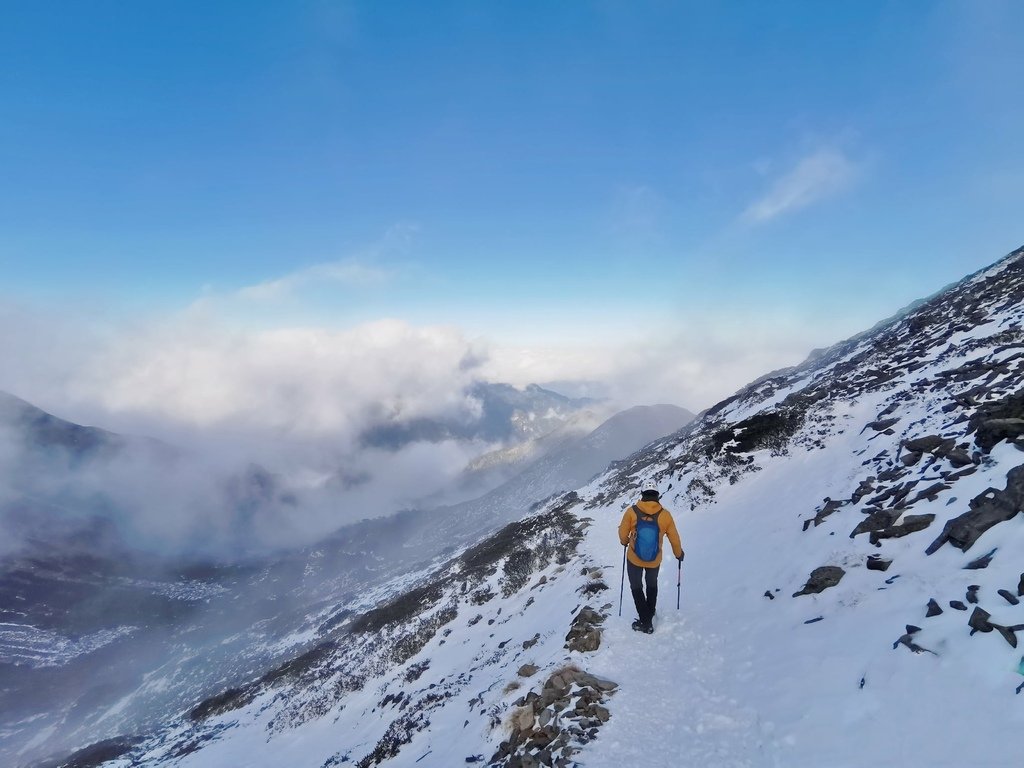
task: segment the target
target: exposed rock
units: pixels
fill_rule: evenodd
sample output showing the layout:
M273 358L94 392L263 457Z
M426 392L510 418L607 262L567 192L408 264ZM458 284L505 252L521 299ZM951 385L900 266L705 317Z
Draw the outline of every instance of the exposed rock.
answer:
M990 419L983 422L978 428L975 439L979 446L988 451L1002 440L1015 440L1024 434L1024 419L1018 418L1008 419Z
M897 649L901 644L908 648L915 653L920 653L925 652L937 655L934 651L916 644L913 640L913 635L920 631L920 628L913 625L906 625L906 631L897 641L893 643L893 649Z
M923 454L924 453L930 453L945 443L942 437L934 435L930 435L919 438L910 440L904 440L902 446L907 450L913 453Z
M927 553L932 554L947 541L963 551L967 551L985 531L997 524L1011 519L1017 515L1024 503L1024 464L1010 470L1007 476L1007 487L1002 491L990 488L970 501L970 511L948 521L941 534L928 548Z
M973 462L971 456L965 451L961 449L953 449L945 454L945 457L954 468L964 467L969 465L973 466Z
M977 570L987 568L991 561L997 549L990 550L991 551L967 564L963 569L972 570Z
M829 498L825 498L823 506L818 510L813 521L815 526L820 525L828 517L843 506L848 502L834 500Z
M602 633L600 627L605 617L588 606L581 609L573 621L566 637L566 649L582 652L596 651L600 646Z
M528 732L533 726L535 722L535 715L532 707L523 707L513 713L512 720L513 726L522 732Z
M977 604L978 600L977 593L980 588L980 585L969 585L965 598L967 603L973 604Z
M890 510L879 510L871 513L854 528L850 535L850 539L862 533L882 530L892 525L898 518L901 512Z
M554 671L544 682L539 693L532 691L516 702L517 709L510 716L509 725L513 731L509 739L501 744L488 765L509 767L526 765L569 766L577 744L584 744L596 737L599 729L612 716L602 702L618 687L616 683L590 674L572 665Z
M971 635L978 631L985 633L991 632L994 627L989 621L990 614L979 606L976 606L970 618L968 623L972 630Z
M1018 597L1008 590L1004 589L999 589L997 593L1005 599L1012 605L1017 605L1020 601Z
M884 559L878 555L873 554L868 556L866 562L866 566L868 570L880 571L884 572L888 570L892 563L892 559Z
M901 460L905 466L913 466L921 459L922 455L921 453L910 452L902 453Z
M865 426L865 430L869 428L879 432L883 432L896 424L901 420L898 418L890 418L888 419L882 419L870 422Z
M129 752L137 744L143 740L137 737L117 737L95 743L77 751L59 763L59 768L95 768L109 761L113 761Z
M823 566L813 570L802 590L794 593L793 597L809 594L816 594L836 585L839 583L845 574L845 570L837 566Z
M966 605L962 601L954 600L949 603L950 607L957 610L964 611L968 610Z
M858 487L851 496L852 503L857 503L864 497L871 493L874 489L875 477L871 477L866 480L862 481Z
M941 615L943 612L941 608L934 598L933 598L928 601L927 608L926 617L932 617L937 615Z
M901 524L887 527L877 531L873 531L870 536L870 541L876 545L880 539L899 538L926 529L935 519L935 514L925 514L923 515L906 515Z
M948 484L940 482L932 485L918 493L908 505L912 506L920 501L925 500L934 501L940 493L951 488Z
M991 624L1007 642L1011 647L1016 648L1018 643L1014 627L1008 627L995 624Z
M519 669L517 673L521 677L530 677L534 675L539 669L538 665L530 664L523 664Z

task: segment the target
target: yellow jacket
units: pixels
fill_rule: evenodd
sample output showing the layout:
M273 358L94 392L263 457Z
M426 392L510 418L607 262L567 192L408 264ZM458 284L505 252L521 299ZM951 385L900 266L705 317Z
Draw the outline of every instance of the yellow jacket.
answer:
M670 512L657 501L639 501L635 506L639 508L642 513L653 514L660 511L658 520L661 537L659 541L667 534L675 556L677 560L683 553L681 542L674 520ZM631 545L636 532L637 516L632 505L625 512L618 529L620 543L624 546ZM662 549L660 545L656 558L651 561L642 561L634 551L633 545L627 548L627 556L630 562L637 566L652 568L660 565L662 554Z

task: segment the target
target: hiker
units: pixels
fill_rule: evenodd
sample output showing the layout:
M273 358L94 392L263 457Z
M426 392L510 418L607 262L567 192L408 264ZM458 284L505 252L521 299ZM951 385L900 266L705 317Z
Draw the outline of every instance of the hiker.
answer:
M653 620L656 610L659 569L662 557L662 537L667 535L676 559L682 564L684 554L674 520L670 512L660 505L660 493L654 488L649 486L642 489L640 501L627 509L624 514L618 530L620 542L626 550L628 561L626 569L638 616L632 625L633 630L653 633ZM646 582L646 596L643 590Z

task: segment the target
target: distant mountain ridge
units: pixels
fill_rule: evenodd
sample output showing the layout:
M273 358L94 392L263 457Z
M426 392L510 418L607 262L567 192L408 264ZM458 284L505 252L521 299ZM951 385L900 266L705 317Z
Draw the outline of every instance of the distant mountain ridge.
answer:
M590 398L570 398L533 384L520 389L508 384L477 382L465 391L466 399L477 404L477 413L469 417L451 418L421 418L405 419L399 414L365 430L360 439L364 446L395 450L414 442L438 442L451 439L476 440L492 443L517 443L547 434L559 427L574 414L594 404Z

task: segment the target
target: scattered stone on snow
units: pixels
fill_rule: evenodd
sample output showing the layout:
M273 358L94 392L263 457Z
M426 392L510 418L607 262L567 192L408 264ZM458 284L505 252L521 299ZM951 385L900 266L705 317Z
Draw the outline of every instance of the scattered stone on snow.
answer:
M943 611L935 599L931 598L928 602L927 607L926 617L933 617L938 615L942 615Z
M997 593L1005 599L1012 605L1017 605L1020 601L1018 597L1008 590L1004 589L999 589Z
M793 594L794 597L810 594L816 594L836 585L839 583L845 574L844 568L836 566L823 566L814 569L811 573L804 587L799 591Z
M979 606L976 606L972 614L969 619L968 624L972 629L971 635L979 631L985 633L991 632L993 628L992 624L989 622L990 614Z
M967 570L978 570L987 568L998 548L994 548L990 551L981 557L974 559L963 568Z
M952 600L949 604L951 608L962 611L968 610L967 606L961 601L956 600Z
M921 628L914 625L906 625L905 632L893 645L894 650L903 645L915 653L919 653L926 652L935 655L939 655L932 650L923 647L917 644L913 641L913 635L921 631Z
M866 568L870 570L886 572L893 562L891 559L885 559L875 553L867 557L866 564Z
M969 585L965 597L967 603L976 604L978 603L977 593L980 588L980 585Z

